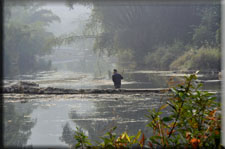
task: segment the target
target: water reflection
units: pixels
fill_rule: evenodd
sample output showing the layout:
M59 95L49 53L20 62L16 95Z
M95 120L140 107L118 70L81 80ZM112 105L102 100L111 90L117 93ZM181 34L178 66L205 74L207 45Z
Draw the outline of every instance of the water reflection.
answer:
M22 147L26 145L28 140L31 135L31 130L35 125L37 121L37 119L32 119L31 116L32 111L36 107L30 106L30 103L26 103L26 107L25 105L17 102L5 102L4 107L4 146L7 147Z
M75 133L74 129L72 129L69 123L67 123L63 126L63 130L62 135L63 136L59 137L61 141L65 142L70 147L74 146L76 143L76 142L74 138Z
M148 114L147 110L159 106L159 102L158 98L152 94L147 95L137 94L128 95L116 94L91 95L19 95L9 94L3 98L5 98L5 118L4 120L5 124L4 143L8 146L16 145L17 146L31 146L35 147L40 146L59 146L66 147L73 146L76 142L74 139L74 133L76 126L84 130L91 140L100 141L99 137L105 134L111 128L114 126L118 126L116 133L118 134L124 131L127 131L129 135L135 135L140 128L147 134L152 133L145 127L147 120L144 114ZM26 98L27 102L19 103ZM20 100L15 98L20 96Z
M50 146L73 146L76 142L74 139L74 131L76 127L78 127L84 130L91 140L100 141L99 137L103 135L113 127L118 126L115 132L119 134L124 131L127 131L129 135L133 135L137 133L138 129L142 129L148 137L151 134L150 129L146 128L147 120L144 114L148 114L148 109L156 108L159 107L160 97L156 94L118 94L72 95L34 95L12 94L4 94L4 144L7 146L37 146L41 145ZM51 72L52 75L45 75L49 73L38 74L39 76L34 82L40 83L40 86L48 86L70 88L113 88L111 79L96 80L90 75L78 74L70 73L62 75L55 72ZM124 88L159 88L168 87L168 81L171 75L161 75L154 73L128 73L123 75L125 79L122 86ZM217 91L221 91L221 81L217 80L208 80L202 76L201 76L198 81L203 81L204 85L202 89ZM174 79L179 82L184 78L177 74ZM220 99L220 95L217 95L218 99Z
M147 123L147 119L145 115L148 114L148 109L159 106L159 102L158 98L144 98L137 94L135 98L135 94L132 98L125 96L108 96L94 100L94 103L96 108L96 112L89 115L84 116L75 111L71 111L70 117L74 122L78 126L84 130L88 132L89 137L91 140L100 141L99 137L102 136L114 126L118 126L115 132L119 134L124 131L127 131L130 136L136 134L139 129L142 129L147 135L151 133L150 130L145 127ZM94 143L96 142L91 142Z

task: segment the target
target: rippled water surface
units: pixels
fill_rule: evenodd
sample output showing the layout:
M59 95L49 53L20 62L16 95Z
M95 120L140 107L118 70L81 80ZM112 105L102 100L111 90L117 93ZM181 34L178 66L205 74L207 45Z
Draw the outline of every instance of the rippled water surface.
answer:
M5 129L7 136L5 139L6 144L11 145L19 145L14 141L17 140L20 145L29 145L38 146L42 145L47 146L68 146L76 143L73 137L74 131L76 127L82 128L89 138L95 140L99 140L97 136L101 136L114 126L118 126L116 132L120 133L126 131L131 135L135 135L140 128L147 134L150 133L146 126L148 118L144 115L148 114L148 110L159 106L161 96L152 94L147 94L143 95L139 94L125 95L127 94L121 94L83 95L27 95L13 94L15 95L6 94L4 95L5 101L4 110L6 127Z
M148 120L145 115L148 114L148 110L158 107L165 102L167 96L153 93L137 94L131 93L133 94L89 94L83 95L79 94L75 95L40 95L18 94L4 94L4 142L6 146L59 146L68 147L73 145L77 142L74 139L74 132L76 127L81 128L91 140L100 141L98 137L105 134L112 127L117 126L116 133L118 134L127 131L129 135L135 135L140 128L147 136L151 134L150 129L146 127ZM114 88L110 77L96 78L89 74L85 74L68 72L43 72L35 75L20 76L20 80L36 82L42 87L54 87L80 89L81 88ZM165 72L161 73L157 72L150 72L144 73L141 72L137 73L131 73L123 74L125 79L122 83L122 88L159 88L168 87L167 83L171 76L177 81L181 81L184 74L175 74L171 72ZM221 81L212 76L207 78L205 75L199 75L199 81L203 81L204 89L220 92L221 88ZM4 80L6 86L19 80Z

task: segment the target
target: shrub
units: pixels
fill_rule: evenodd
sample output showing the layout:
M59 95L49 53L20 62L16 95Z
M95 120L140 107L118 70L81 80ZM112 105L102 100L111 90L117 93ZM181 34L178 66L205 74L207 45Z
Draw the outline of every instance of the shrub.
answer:
M192 49L186 52L176 60L170 65L170 69L175 70L179 69L186 70L217 70L217 71L221 70L221 52L219 48L206 48L202 47L201 49L195 50Z
M201 148L218 148L220 144L221 117L220 110L221 112L220 103L214 100L217 99L214 94L204 91L200 91L202 84L196 82L195 80L197 79L196 74L193 74L185 78L185 82L179 84L174 87L171 87L171 94L166 104L164 104L157 110L150 110L147 116L150 120L147 126L153 129L153 134L148 140L145 136L144 133L138 132L136 136L130 136L125 132L118 136L112 132L117 128L115 127L113 128L102 137L99 137L104 141L96 146L88 146L90 144L87 138L84 134L77 131L75 137L78 143L77 143L76 147L99 148L131 148L136 145L141 148L145 147L145 143L151 148L168 148L172 147Z
M191 60L191 64L189 68L189 69L200 70L221 70L221 54L220 49L216 48L200 48L196 53Z
M203 91L199 91L202 84L198 84L194 82L197 79L196 74L194 74L184 78L186 78L185 82L177 85L176 87L171 88L172 93L171 96L167 102L167 104L162 105L157 111L153 109L148 116L151 120L147 126L152 127L154 136L150 137L150 143L151 143L153 147L168 147L172 146L181 147L204 148L218 147L220 142L221 116L220 111L221 111L219 102L215 102L216 98L213 94ZM166 116L162 116L163 112L167 107L172 113ZM164 113L168 113L166 110Z
M171 63L169 67L170 67L170 70L188 70L186 69L190 68L190 59L192 59L192 58L196 52L192 49L186 52L181 56L177 59Z
M183 54L186 49L186 48L183 44L183 43L179 41L175 41L172 45L165 46L161 46L156 49L155 51L150 53L150 52L146 55L144 60L147 65L152 69L160 69L169 70L169 67L172 62L178 58L176 57L178 57Z

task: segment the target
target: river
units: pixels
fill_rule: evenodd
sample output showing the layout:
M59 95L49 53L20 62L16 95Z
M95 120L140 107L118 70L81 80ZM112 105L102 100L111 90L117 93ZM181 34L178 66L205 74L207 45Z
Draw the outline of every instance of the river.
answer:
M7 146L23 146L27 147L31 146L35 147L44 146L70 147L76 143L73 136L76 129L76 127L81 128L91 140L102 141L98 138L105 134L112 127L117 126L116 133L120 135L122 131L127 131L129 135L135 135L140 128L148 137L151 133L151 129L145 126L148 122L147 114L149 109L158 108L166 99L164 94L151 93L141 94L92 94L50 95L13 94L4 94L4 144ZM77 89L84 88L113 88L112 82L110 77L106 76L99 78L94 77L90 74L67 72L52 72L43 72L33 75L26 75L20 76L20 80L26 81L31 81L37 83L42 87L47 87L47 86L63 88L72 88ZM150 71L146 72L132 72L124 73L123 75L125 79L122 86L124 88L149 88L168 87L167 82L171 76L177 81L183 78L184 73L164 72L159 72ZM199 82L203 82L205 87L202 89L218 92L221 90L221 81L217 79L214 74L199 74ZM6 85L12 83L19 81L19 80L4 80Z

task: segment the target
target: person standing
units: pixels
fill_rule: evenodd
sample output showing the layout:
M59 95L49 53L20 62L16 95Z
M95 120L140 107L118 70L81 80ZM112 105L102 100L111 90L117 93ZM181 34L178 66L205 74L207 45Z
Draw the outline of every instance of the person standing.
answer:
M116 69L112 70L114 71L114 74L112 76L112 80L114 83L115 90L116 89L121 88L121 81L123 78L121 74L120 76L119 72L118 74Z

